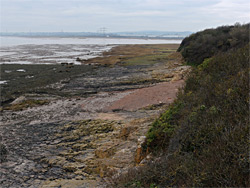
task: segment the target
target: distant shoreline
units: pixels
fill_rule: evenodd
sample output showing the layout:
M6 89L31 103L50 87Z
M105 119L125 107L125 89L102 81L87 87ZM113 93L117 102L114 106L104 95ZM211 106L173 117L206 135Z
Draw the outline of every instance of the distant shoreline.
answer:
M66 36L54 35L10 35L0 34L0 37L14 37L31 38L77 38L81 39L90 38L97 38L118 39L141 39L148 40L146 39L155 40L153 39L157 40L161 39L162 40L182 40L186 37L158 37L140 36L106 36L80 36L70 35Z

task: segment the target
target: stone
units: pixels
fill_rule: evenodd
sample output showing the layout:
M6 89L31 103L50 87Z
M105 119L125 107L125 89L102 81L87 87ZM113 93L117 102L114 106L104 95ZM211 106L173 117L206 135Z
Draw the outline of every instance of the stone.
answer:
M1 143L0 144L0 162L2 162L6 161L7 157L8 151L6 147L6 146Z
M138 138L138 145L136 150L135 161L137 165L146 157L146 153L144 152L142 148L142 144L145 142L146 138L146 136L142 136Z
M131 132L136 129L135 128L135 127L130 126L128 127L128 126L121 129L119 137L122 139L126 140L128 137L130 133Z
M177 74L173 77L172 81L178 81L182 79L183 79L183 75L181 74Z
M12 102L11 101L11 105L19 104L20 103L26 100L26 97L25 96L21 96L19 97Z
M75 144L71 147L74 149L78 149L77 150L81 151L88 147L88 144L84 144L78 143L79 144Z
M174 74L170 73L169 74L165 74L164 77L165 78L173 78L174 76Z
M108 146L104 145L100 147L95 150L95 156L99 158L106 158L114 154L115 152L114 148L112 146Z
M67 164L63 165L63 169L68 172L74 172L78 170L79 169L81 169L85 167L85 164L81 163L73 162L71 163L65 163Z

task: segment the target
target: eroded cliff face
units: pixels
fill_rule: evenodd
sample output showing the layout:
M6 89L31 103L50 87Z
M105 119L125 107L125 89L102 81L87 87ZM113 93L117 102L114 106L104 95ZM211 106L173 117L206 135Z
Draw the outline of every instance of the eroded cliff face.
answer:
M6 147L8 151L5 162L1 163L1 181L4 186L45 187L103 187L110 177L123 172L136 165L143 165L143 160L146 156L142 155L141 148L150 125L166 106L174 100L179 88L183 86L185 77L190 68L182 65L180 57L174 53L168 60L148 66L122 67L118 66L108 67L99 67L93 75L82 76L60 83L47 86L71 94L67 97L47 94L26 94L14 102L7 108L2 108L1 125L2 142ZM29 106L30 101L47 101L43 104L35 102L35 105ZM82 96L78 94L84 90L89 91L88 95Z

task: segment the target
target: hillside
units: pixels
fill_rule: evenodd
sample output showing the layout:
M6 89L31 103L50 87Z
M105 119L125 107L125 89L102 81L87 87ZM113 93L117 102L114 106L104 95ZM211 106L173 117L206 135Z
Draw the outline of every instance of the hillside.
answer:
M249 117L249 24L245 25L225 26L214 29L209 29L192 35L184 39L179 49L187 63L195 65L187 80L184 89L178 93L178 97L159 118L154 121L151 128L147 134L147 141L143 147L145 153L148 157L141 162L138 167L131 169L127 173L120 176L114 180L114 185L121 187L170 187L174 186L181 187L249 187L249 154L248 156Z
M202 63L205 58L211 57L221 52L225 52L231 49L235 48L239 48L249 43L249 30L250 24L241 25L236 23L234 26L222 26L215 29L207 29L203 31L193 34L183 40L178 50L182 55L188 64L194 65L198 65Z

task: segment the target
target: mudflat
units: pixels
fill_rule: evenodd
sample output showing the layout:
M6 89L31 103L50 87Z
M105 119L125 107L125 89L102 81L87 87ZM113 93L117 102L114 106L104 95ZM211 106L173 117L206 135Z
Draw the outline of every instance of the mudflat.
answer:
M108 182L110 177L123 172L128 168L136 165L140 165L141 161L138 151L152 122L175 98L179 88L183 87L185 76L189 73L190 67L183 65L180 54L175 52L179 45L173 44L161 44L157 45L124 45L118 46L103 54L103 57L94 58L86 61L79 58L80 65L75 65L69 68L61 65L2 65L2 80L17 78L15 82L2 84L1 129L1 143L8 150L4 154L0 168L1 178L1 184L6 187L17 186L34 187L103 187ZM5 70L23 69L26 71L17 71L12 75ZM27 80L31 75L35 75L34 80Z

